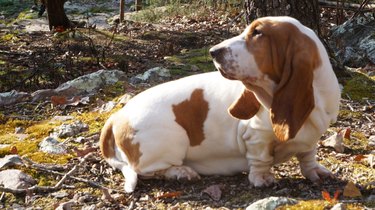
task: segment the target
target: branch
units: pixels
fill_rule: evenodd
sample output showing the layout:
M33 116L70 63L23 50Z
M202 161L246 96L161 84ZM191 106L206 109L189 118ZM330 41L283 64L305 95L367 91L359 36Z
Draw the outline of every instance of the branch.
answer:
M319 5L323 7L332 8L337 8L337 2L325 0L319 0ZM345 3L344 1L343 5L343 9L350 10L359 10L357 9L361 8L361 4L349 3ZM363 12L373 11L375 8L375 4L367 4L368 9L362 9Z

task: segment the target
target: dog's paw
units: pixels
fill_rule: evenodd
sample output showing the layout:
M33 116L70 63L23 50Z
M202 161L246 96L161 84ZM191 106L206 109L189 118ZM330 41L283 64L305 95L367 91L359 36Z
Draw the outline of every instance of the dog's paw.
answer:
M323 166L319 164L316 165L316 166L312 168L307 170L301 168L301 170L303 175L310 180L315 183L321 183L324 179L325 178L329 177L332 178L334 177L332 173L327 169Z
M166 170L164 174L165 178L170 179L185 180L183 179L191 181L192 180L196 180L200 179L200 177L198 173L191 168L187 166L172 166Z
M249 178L250 184L256 187L270 186L271 185L276 182L273 174L269 172L259 172L251 173L250 171Z

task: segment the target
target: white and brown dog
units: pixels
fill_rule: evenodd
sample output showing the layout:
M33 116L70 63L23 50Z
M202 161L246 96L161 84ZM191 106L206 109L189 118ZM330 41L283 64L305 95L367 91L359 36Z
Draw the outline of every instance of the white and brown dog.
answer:
M130 192L134 191L137 181L137 176L162 176L166 178L186 179L190 180L200 178L199 174L208 175L216 174L227 175L249 170L249 182L255 186L267 186L276 181L270 171L272 165L286 161L293 156L297 157L303 175L314 182L331 173L316 161L316 144L322 134L337 117L339 107L340 93L338 82L332 69L326 50L314 32L293 18L287 17L266 17L255 20L242 34L219 44L210 49L215 65L224 77L217 72L201 74L162 84L145 91L131 99L122 110L111 116L102 130L100 141L101 152L109 164L121 170L125 178L125 191Z

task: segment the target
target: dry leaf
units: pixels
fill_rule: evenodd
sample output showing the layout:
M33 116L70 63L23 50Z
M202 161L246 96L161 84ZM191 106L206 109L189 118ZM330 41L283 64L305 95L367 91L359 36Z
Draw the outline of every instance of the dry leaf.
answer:
M174 192L169 192L163 193L160 195L156 196L156 199L171 198L173 198L178 197L182 195L182 191L176 191Z
M67 98L64 96L51 96L51 102L53 105L54 106L63 105L67 103Z
M102 197L103 200L107 200L111 202L115 200L114 199L110 194L108 190L108 189L103 188L101 189L103 194Z
M360 161L364 159L365 157L366 159L366 156L362 154L358 154L360 155L356 155L354 158L354 160L359 162Z
M341 131L343 134L344 138L345 138L350 140L351 138L351 129L350 128L346 128Z
M85 147L85 148L81 150L76 148L72 149L74 150L75 153L76 151L77 157L83 157L89 153L92 152L94 152L96 149L92 147Z
M346 185L344 189L343 194L345 197L349 197L353 198L357 197L361 197L362 195L360 191L355 185L353 182L349 181L347 185Z
M16 146L12 146L10 149L10 153L13 154L18 154L18 150Z
M325 189L323 192L322 190L322 195L323 199L329 202L333 201L332 200L330 196L329 191L328 193Z
M334 134L333 135L322 142L322 145L327 147L331 147L335 149L336 152L343 153L345 148L343 142L344 137L344 133L343 132L339 132Z
M207 194L215 201L219 201L221 198L222 192L221 190L222 186L220 185L213 185L208 187L202 192Z

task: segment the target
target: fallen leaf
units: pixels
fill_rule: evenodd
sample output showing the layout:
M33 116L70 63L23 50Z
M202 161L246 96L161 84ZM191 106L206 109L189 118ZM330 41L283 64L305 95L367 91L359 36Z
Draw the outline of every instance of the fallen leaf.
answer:
M341 131L343 134L344 138L345 138L350 140L351 138L351 129L350 128L346 128Z
M10 153L13 154L18 154L18 150L16 146L12 146L10 149Z
M51 102L53 105L54 106L63 105L67 103L67 98L64 96L51 96Z
M333 196L334 201L337 201L341 192L340 190L336 190L335 194L334 192L334 198Z
M366 158L366 156L362 154L358 154L360 155L356 155L354 158L354 160L359 162L360 161Z
M173 198L178 197L182 195L182 191L176 191L174 192L169 192L163 193L157 196L156 195L156 199L171 198Z
M202 192L207 194L215 201L219 201L221 198L222 192L221 187L222 189L222 185L213 185L208 187Z
M331 147L335 149L336 152L343 153L345 148L343 142L344 137L344 133L343 132L339 132L334 134L333 135L322 142L322 145L327 147Z
M362 195L360 191L353 182L349 181L347 185L346 185L344 189L343 194L345 197L349 197L353 198L357 197L361 197Z
M323 199L329 202L333 201L332 200L330 196L329 191L328 193L325 189L323 192L322 190L322 195Z
M72 149L75 151L73 152L76 152L78 158L79 157L83 157L89 153L95 151L96 149L92 147L87 147L81 150L77 148Z
M115 200L114 199L110 194L108 190L108 189L103 188L101 189L103 194L102 197L103 200L107 200L111 202Z

